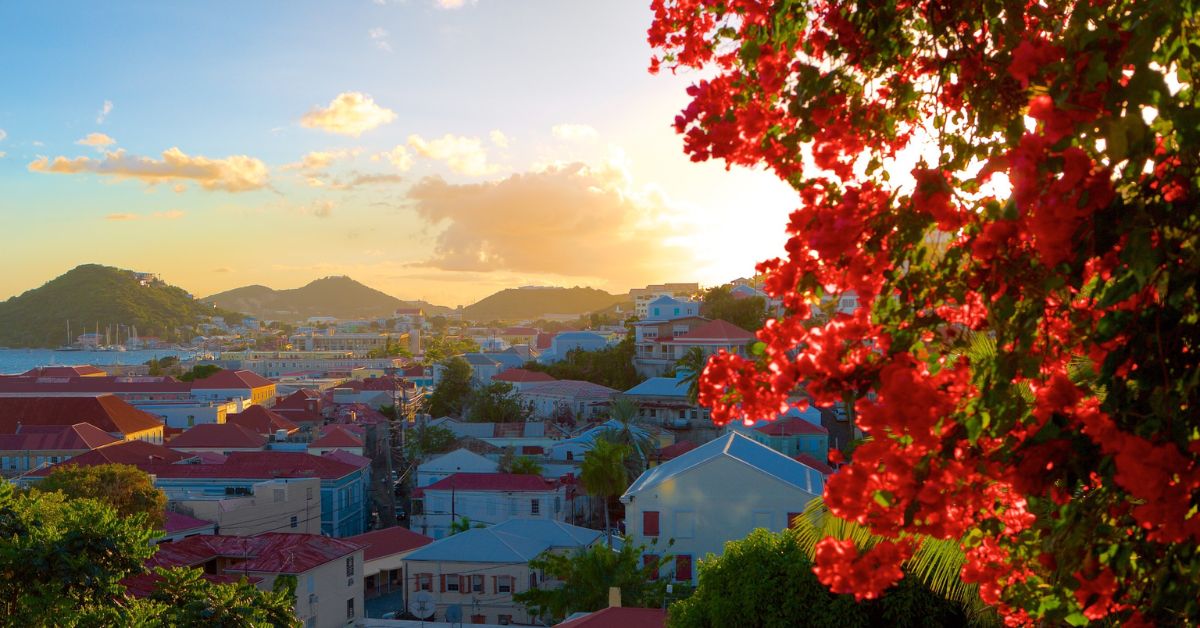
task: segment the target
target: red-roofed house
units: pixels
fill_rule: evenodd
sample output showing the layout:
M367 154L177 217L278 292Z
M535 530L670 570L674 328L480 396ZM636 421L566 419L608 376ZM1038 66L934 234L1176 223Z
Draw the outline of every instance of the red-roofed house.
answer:
M102 377L107 375L107 372L93 365L77 365L73 366L62 365L58 366L48 366L36 367L25 372L22 375L36 377Z
M182 453L157 444L136 440L130 441L118 442L91 450L59 463L83 466L90 466L106 464L127 464L141 467L150 464L168 464L191 458L190 454ZM51 466L34 471L24 477L30 479L37 479L48 474L55 467Z
M270 405L275 401L276 383L247 370L221 370L205 378L192 382L191 390L193 398L215 401L221 401L242 398L255 405Z
M270 437L274 437L280 430L284 430L287 435L295 434L300 429L298 425L281 414L259 405L251 405L242 412L227 415L225 423L239 425L255 433Z
M398 526L369 532L351 537L346 537L346 541L363 547L364 573L363 587L365 597L369 599L395 591L399 592L404 590L406 580L403 568L403 558L413 551L432 542L432 538Z
M823 473L829 475L835 472L835 469L826 462L818 459L808 454L802 453L792 457L796 460L807 466Z
M499 331L499 338L509 345L525 345L532 346L535 344L540 333L538 329L527 327L507 327Z
M641 375L651 377L660 376L675 364L674 349L671 345L663 345L662 341L687 334L710 322L707 318L694 315L688 315L668 320L641 320L634 323L635 341L635 351L634 366Z
M322 430L324 434L312 442L308 444L308 452L315 455L321 455L334 450L342 450L359 455L363 455L364 441L359 435L341 425L330 425L328 430Z
M828 454L829 442L828 430L824 427L800 416L785 416L776 420L743 432L748 437L790 457L794 457L800 454L807 454L817 459L825 458ZM810 409L808 414L818 421L821 414L817 409Z
M524 390L533 384L547 382L556 381L556 379L548 374L521 368L511 368L493 376L491 380L509 383L518 391Z
M46 426L30 425L19 426L16 434L0 434L0 475L8 477L29 471L45 464L54 464L100 447L123 441L88 423L78 423L73 425Z
M741 354L745 352L746 345L756 339L754 334L723 320L713 320L696 327L684 334L659 339L659 344L670 347L673 359L678 360L693 347L699 347L707 357L723 349L730 353Z
M163 440L163 423L157 417L137 409L113 395L81 397L42 397L34 396L12 397L0 397L0 435L17 433L18 427L28 425L72 425L82 422L89 423L115 437L125 440L143 440L160 444Z
M181 540L188 537L200 535L211 535L216 534L216 526L214 522L196 518L181 513L168 510L165 514L164 521L164 536L157 539L155 543L169 543Z
M659 449L651 461L651 466L655 466L662 463L673 459L698 447L699 445L692 441L683 440Z
M565 493L562 484L538 476L500 473L456 473L414 492L412 527L436 539L447 536L452 522L457 518L466 517L471 521L491 525L514 519L542 519L566 521L567 510L564 506Z
M168 445L175 450L189 452L214 452L228 455L234 451L261 451L268 441L267 437L241 425L232 423L202 424L194 426L169 441Z
M207 574L233 576L243 575L260 578L257 587L268 592L280 575L293 575L297 578L295 613L305 627L324 628L339 627L354 623L364 616L362 579L363 571L363 549L358 545L342 540L307 534L265 533L253 537L207 536L193 536L174 543L163 544L147 565L151 567L199 567Z
M624 607L611 607L582 615L558 624L556 628L662 628L666 625L667 613L665 609L655 609Z

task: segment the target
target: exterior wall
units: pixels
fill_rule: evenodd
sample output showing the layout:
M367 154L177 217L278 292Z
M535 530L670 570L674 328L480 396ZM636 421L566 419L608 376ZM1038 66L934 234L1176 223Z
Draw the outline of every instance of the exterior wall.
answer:
M522 400L532 405L533 411L531 418L540 419L548 419L553 417L556 410L560 407L567 407L575 418L595 418L607 414L607 406L603 405L612 399L612 395L552 395L526 391L518 391Z
M268 407L274 404L276 396L276 384L272 384L255 388L225 389L193 389L192 394L193 398L209 401L228 401L238 399L245 399L252 405L261 405Z
M389 339L393 345L407 348L411 343L407 333L393 333L389 334L373 333L351 333L317 334L308 334L291 336L289 340L293 345L306 351L347 351L363 356L373 350L382 350L387 346Z
M710 410L691 403L686 397L667 396L630 395L626 397L636 402L639 406L638 415L644 422L652 424L678 428L711 426L711 414Z
M113 437L122 438L126 441L141 440L156 444L163 444L164 431L162 426L158 426L150 429L125 434L117 433L110 433Z
M467 456L453 458L456 464L448 462L439 464L442 459L455 454L454 451L444 456L421 465L417 468L417 487L426 487L444 478L456 473L496 473L498 469L498 463L487 459L481 460Z
M630 296L634 298L636 316L640 319L647 318L647 307L650 302L662 296L668 296L678 298L687 298L699 292L699 283L670 283L666 284L650 285L645 288L630 289Z
M233 452L251 452L262 451L264 448L254 447L175 447L169 441L166 445L177 451L189 453L203 453L205 452L226 455Z
M317 534L321 533L320 481L315 478L289 480L283 479L258 483L252 486L253 496L210 499L170 499L169 507L180 513L215 522L219 534L235 536L252 536L267 531Z
M295 614L305 628L332 628L350 625L365 617L362 584L363 564L363 552L359 549L351 555L333 560L297 575ZM257 588L269 591L279 573L249 573L263 578ZM352 612L348 612L348 607L352 607Z
M239 412L240 404L233 402L212 401L208 402L193 401L172 403L135 402L131 403L134 407L159 417L168 427L185 429L197 425L207 423L224 423L228 414Z
M741 432L748 437L790 457L803 453L812 456L818 460L825 460L828 454L828 434L804 434L785 436L771 436L755 430L744 430Z
M802 490L730 458L721 457L699 465L650 489L634 495L626 504L627 531L635 543L648 545L650 553L691 556L693 581L698 573L698 561L709 553L720 555L726 542L743 538L758 526L779 531L786 527L789 513L799 513L822 489L813 486L811 491ZM659 512L659 535L646 535L643 526L643 512ZM674 568L669 565L664 567L664 574ZM666 547L672 538L675 545Z
M483 616L483 623L500 624L502 614L509 617L508 623L532 624L536 618L528 613L525 607L512 601L512 593L530 590L531 577L537 575L527 564L417 561L405 560L405 571L408 579L407 588L409 597L418 590L426 590L434 597L436 608L434 620L444 620L447 606L458 605L462 607L464 625L473 623L477 616ZM443 589L443 576L460 580L460 587L466 580L471 590L464 592ZM499 581L502 577L511 579L511 592L499 592ZM474 577L481 577L482 583Z
M308 453L319 456L331 451L340 450L355 454L363 457L363 447L340 447L318 448L308 447L307 449Z
M55 464L89 451L85 449L80 450L26 450L6 451L0 450L0 477L12 477L41 467Z
M542 519L566 521L565 492L561 487L555 490L539 491L504 491L426 490L421 513L412 515L411 526L414 531L439 539L448 535L450 526L456 518L466 517L473 523L493 525L512 519ZM537 512L533 512L535 500Z
M405 592L405 585L404 558L416 550L409 550L366 561L363 572L364 576L363 588L365 598L372 598L395 592Z

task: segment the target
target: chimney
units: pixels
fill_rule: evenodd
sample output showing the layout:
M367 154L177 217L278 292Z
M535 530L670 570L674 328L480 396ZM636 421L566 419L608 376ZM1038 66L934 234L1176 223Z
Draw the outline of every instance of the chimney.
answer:
M621 591L619 587L610 587L608 597L609 599L608 606L617 608L621 607Z

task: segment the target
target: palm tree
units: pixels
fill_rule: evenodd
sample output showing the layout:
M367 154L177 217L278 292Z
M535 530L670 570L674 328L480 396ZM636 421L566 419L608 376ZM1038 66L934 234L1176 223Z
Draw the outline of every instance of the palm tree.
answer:
M691 347L675 364L677 373L683 374L681 381L689 383L687 393L690 404L696 404L698 397L698 380L708 361L708 357L700 347Z
M596 439L592 447L586 454L581 466L580 481L588 494L603 499L606 540L609 547L612 548L609 502L612 498L620 496L629 485L629 476L625 461L629 453L627 446L604 439Z
M608 416L619 423L619 427L602 431L599 436L603 439L628 447L629 453L626 459L626 466L630 478L635 478L647 468L650 458L657 449L657 444L646 429L640 425L639 404L631 399L623 397L611 402Z

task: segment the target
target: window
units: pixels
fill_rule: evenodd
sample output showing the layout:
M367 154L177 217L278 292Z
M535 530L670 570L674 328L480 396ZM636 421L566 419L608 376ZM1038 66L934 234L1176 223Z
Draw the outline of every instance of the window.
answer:
M643 514L642 531L644 536L659 536L660 532L659 525L659 511L644 511Z
M512 593L513 586L511 576L499 576L494 578L494 593Z
M286 493L285 489L281 488L274 488L273 491L273 502L277 503L285 501L286 497Z
M421 573L414 576L414 591L432 591L432 573Z
M677 555L675 558L675 580L682 581L690 581L692 578L692 561L690 555Z
M652 554L643 554L643 566L651 569L652 570L649 576L649 580L653 581L657 580L659 576L659 564L658 566L659 556Z
M484 593L484 575L472 575L471 578L471 591L477 593Z
M471 616L471 624L482 624L486 623L486 616L481 614L476 614Z
M574 459L574 455L572 451L567 451L566 454L566 460L571 461Z
M298 526L298 517L296 516L291 516L290 519L290 527L293 528L297 528Z
M346 557L346 576L350 577L354 575L355 571L354 556Z
M786 522L788 528L794 528L798 526L797 519L802 516L802 513L794 512L788 512Z
M355 611L354 598L348 598L346 607L347 619L352 619L356 617Z
M308 500L312 500L313 498L313 488L311 487L307 487L306 490L306 499Z
M188 415L187 418L187 426L192 428L195 424L195 419L194 415Z
M458 592L460 591L460 584L459 577L453 574L445 575L445 574L441 576L441 591Z
M654 418L656 417L656 409L650 407L649 412L649 417Z
M536 515L540 514L540 500L536 499L531 499L531 514Z
M536 571L529 574L529 589L536 589L538 585L538 580Z
M503 614L498 616L498 625L510 625L512 621L512 615L505 615Z

